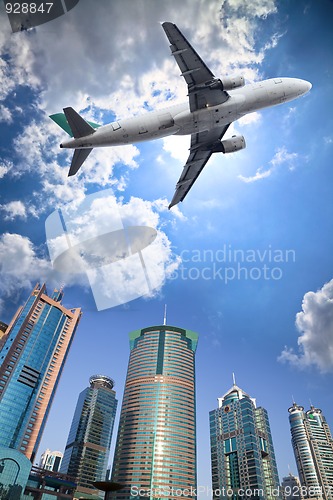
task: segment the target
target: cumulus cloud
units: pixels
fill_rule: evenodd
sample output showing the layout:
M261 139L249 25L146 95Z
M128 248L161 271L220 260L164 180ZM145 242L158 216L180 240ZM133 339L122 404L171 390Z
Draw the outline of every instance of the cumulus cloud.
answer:
M179 76L179 68L171 56L167 40L158 21L171 20L179 25L217 76L240 70L253 63L259 63L270 44L269 40L262 40L262 47L258 49L254 39L256 21L275 12L274 1L255 2L245 9L236 1L224 1L221 8L220 0L212 0L209 4L204 0L198 0L194 9L192 0L160 2L150 0L134 3L130 0L115 1L101 0L92 7L91 3L82 1L68 14L32 31L11 35L8 20L2 17L1 23L0 50L3 55L0 64L0 98L6 99L20 84L41 90L38 105L50 112L58 112L64 106L71 105L88 118L100 117L105 113L123 117L161 106L168 100L185 100L187 91L185 83ZM33 174L42 188L34 193L36 212L46 211L47 206L83 198L90 186L95 185L123 190L127 182L127 174L124 170L115 179L113 166L120 162L128 168L136 168L139 150L134 146L95 150L88 159L79 175L68 180L67 169L60 165L69 164L71 153L58 151L63 132L45 116L25 126L23 133L13 143L18 160L10 175ZM185 148L173 145L173 138L163 148L174 156L185 158L188 148L187 138ZM255 70L249 68L248 79L258 78L258 65ZM3 106L3 119L10 120L7 107ZM0 165L0 176L6 172Z
M269 162L269 167L265 169L264 167L259 167L256 172L254 176L246 177L240 174L238 177L240 180L246 183L252 183L261 179L269 177L280 165L286 164L288 169L291 171L295 169L296 160L300 157L297 153L289 153L285 147L280 147L282 148L278 148L273 158Z
M10 297L15 294L17 290L24 288L30 288L38 281L44 281L49 279L52 274L52 269L49 261L45 256L39 255L38 251L34 246L30 239L17 234L5 233L0 238L0 293L3 298Z
M17 84L25 84L34 88L43 87L42 106L50 112L58 112L63 106L70 105L80 110L96 102L99 107L115 110L118 116L137 111L141 105L156 106L171 94L175 97L186 95L186 87L179 75L179 69L170 55L167 41L159 22L169 20L179 25L218 77L242 69L247 79L258 79L258 68L248 68L252 64L259 65L268 49L275 44L276 34L272 34L272 40L263 40L260 48L255 40L256 24L258 20L276 12L275 0L245 3L232 0L219 0L196 0L194 8L192 0L160 2L149 0L134 2L130 0L101 0L96 3L81 1L71 13L34 30L10 36L8 20L3 17L1 27L6 35L0 38L0 50L10 54L10 66L5 58L2 60L0 96L7 97Z
M40 213L46 210L51 206L54 208L64 203L69 203L75 200L82 201L88 189L93 185L97 185L101 187L111 186L119 190L123 190L126 183L126 171L117 177L114 174L114 166L121 163L125 167L130 169L137 168L138 164L135 159L139 154L138 147L131 145L95 149L86 162L78 175L68 178L68 171L73 151L64 151L59 149L59 145L65 134L48 117L44 115L40 122L32 121L14 141L14 151L16 155L15 167L11 166L10 174L14 177L19 177L25 174L32 174L40 184L40 188L31 194L34 201L35 211ZM3 175L9 171L9 165L4 165L5 169Z
M12 201L7 204L3 205L0 205L0 210L4 211L4 216L5 220L14 220L15 218L19 218L26 219L27 215L26 208L22 201L18 200L16 201Z
M247 126L248 125L252 125L261 121L262 116L261 114L257 112L253 112L246 115L239 119L238 122L239 125L243 125Z
M24 86L34 89L40 88L40 79L35 70L35 58L36 52L30 51L30 37L28 33L22 33L18 36L12 36L8 20L5 16L0 16L0 101L5 99L14 92L17 87ZM9 118L8 112L5 111L5 118Z
M33 177L35 187L29 201L13 199L1 207L8 218L39 214L75 201L77 207L83 202L90 189L111 187L120 191L125 189L129 169L137 168L138 147L131 146L94 150L77 176L68 178L67 174L72 152L58 150L64 134L46 115L71 105L85 116L98 121L102 115L123 117L161 106L167 101L185 100L187 91L185 82L179 75L179 68L170 54L168 42L158 21L170 20L179 26L217 76L242 72L249 81L259 78L260 63L266 52L278 40L274 36L259 43L255 39L256 21L275 12L275 2L271 0L256 0L245 7L244 2L233 0L222 0L196 0L195 5L192 0L160 2L153 0L126 0L90 2L82 0L69 14L28 32L11 35L8 20L3 16L0 20L0 101L14 95L19 86L26 86L38 92L38 107L48 111L28 123L14 141L12 151L16 156L14 162L0 163L0 176ZM161 199L150 202L133 198L122 209L124 217L132 223L152 225L158 232L156 252L150 259L156 263L157 275L177 264L170 250L170 242L161 230L161 214L167 211L167 201ZM10 237L14 246L30 264L22 273L22 282L26 283L49 274L48 260L39 254L31 241L18 235L11 235L2 240L3 257ZM188 138L166 138L160 158L162 164L167 156L185 162L188 152L189 142ZM12 287L16 278L12 271L8 272L9 254L2 267L7 268L4 281ZM10 122L11 116L6 102L1 105L1 119ZM173 207L173 217L184 218L178 207ZM116 176L114 166L121 164ZM29 267L31 279L25 271Z
M10 123L13 121L12 114L9 108L1 104L0 107L0 122Z
M11 161L5 160L0 163L0 179L4 177L12 168L13 167L13 163Z
M282 362L286 362L298 368L307 368L313 366L323 372L333 372L333 278L316 292L311 291L306 293L303 298L302 307L302 311L296 314L296 327L301 334L298 338L298 350L296 353L293 348L286 346L277 360Z
M110 189L87 196L80 204L76 203L62 208L62 222L57 211L53 212L46 221L47 243L51 259L55 267L64 277L64 281L74 279L73 273L87 273L98 310L110 308L142 296L151 297L159 293L165 282L179 265L179 257L173 255L170 241L161 228L160 214L163 210L163 203L160 199L152 203L133 196L128 203L119 204Z
M127 301L140 296L152 297L159 293L165 282L179 265L180 258L173 254L170 240L162 229L160 214L164 209L164 202L160 200L148 202L133 196L128 203L118 203L114 195L108 190L86 198L80 204L64 207L62 212L67 230L66 235L56 211L50 215L46 223L47 241L52 263L68 249L68 240L74 245L123 228L137 227L154 229L156 237L151 241L137 241L135 229L128 256L119 257L118 262L111 256L109 247L104 247L106 264L96 268L90 266L87 274L99 309L116 306L115 291L121 293L117 300ZM64 265L53 268L50 260L43 251L44 246L36 247L30 239L17 234L5 233L0 240L0 293L3 298L15 296L17 290L30 287L37 281L45 281L56 286L64 282L67 286L76 285L87 286L86 268L82 269L69 268ZM124 237L118 234L119 241ZM104 249L98 246L99 253ZM141 252L141 258L138 252L138 247Z

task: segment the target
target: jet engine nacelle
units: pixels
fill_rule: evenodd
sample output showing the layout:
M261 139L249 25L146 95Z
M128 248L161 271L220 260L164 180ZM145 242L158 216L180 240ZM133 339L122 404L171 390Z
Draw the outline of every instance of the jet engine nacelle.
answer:
M231 153L245 148L246 144L245 140L243 136L233 136L229 139L228 139L221 141L222 151L224 153Z
M234 77L226 77L221 80L223 88L226 91L245 86L245 80L243 76L236 76Z

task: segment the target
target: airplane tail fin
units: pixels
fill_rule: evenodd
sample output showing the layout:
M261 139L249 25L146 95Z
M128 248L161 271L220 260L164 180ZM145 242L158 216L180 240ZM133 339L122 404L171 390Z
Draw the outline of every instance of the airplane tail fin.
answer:
M91 134L95 132L95 129L87 122L71 107L68 107L63 109L66 119L74 137L75 138L79 138L84 137Z
M71 176L75 175L84 162L91 152L93 148L87 148L83 149L75 149L70 168L68 175L68 177Z
M50 115L50 118L68 134L72 137L75 137L74 132L72 128L73 122L75 123L80 120L82 123L82 121L90 126L90 131L84 135L87 135L95 131L95 129L99 128L101 125L93 122L85 121L79 114L75 112L73 108L65 108L64 111L66 113L58 113ZM68 120L67 115L72 117L71 122ZM74 124L74 128L76 128L75 126ZM78 136L81 137L83 136Z
M71 106L63 109L64 113L59 113L50 115L50 118L66 132L72 137L79 138L89 135L95 132L96 128L100 127L100 125L95 123L85 121ZM72 176L76 174L86 159L89 155L93 148L86 148L82 149L75 149L68 176Z

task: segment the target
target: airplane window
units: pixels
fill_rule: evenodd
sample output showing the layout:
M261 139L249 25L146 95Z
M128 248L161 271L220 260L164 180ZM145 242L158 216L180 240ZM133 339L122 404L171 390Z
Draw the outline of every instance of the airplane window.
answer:
M112 127L114 131L120 129L121 127L119 123L118 122L114 122L113 124L112 122Z
M274 79L274 81L276 84L281 83L282 83L282 80L280 79Z

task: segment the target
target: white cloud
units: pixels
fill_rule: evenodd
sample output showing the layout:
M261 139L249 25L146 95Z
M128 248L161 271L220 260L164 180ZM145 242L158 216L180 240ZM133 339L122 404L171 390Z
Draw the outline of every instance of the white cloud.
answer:
M82 201L82 205L67 211L66 220L67 226L71 232L72 241L84 241L99 234L110 232L110 227L115 226L111 222L111 216L118 212L121 217L121 223L124 227L135 226L151 227L156 230L156 239L142 251L151 286L145 295L151 297L159 293L165 282L179 265L180 260L178 256L173 254L170 241L165 233L161 228L162 224L159 213L163 211L164 201L147 202L141 199L132 197L128 203L124 204L117 203L116 198L112 195L104 196L97 192L97 197L87 211L87 198ZM15 295L18 289L31 287L37 281L52 283L56 286L64 281L67 286L76 285L87 286L87 281L85 275L72 269L65 274L53 268L49 259L41 254L41 249L35 247L32 241L28 238L17 234L6 233L0 237L0 295L6 298ZM134 274L133 260L124 259L121 266L113 266L111 270L103 267L91 273L98 273L100 279L102 273L104 281L104 294L111 294L120 284L112 278ZM138 284L135 280L126 285L126 292L129 297L138 289ZM57 243L56 238L54 245L49 247L56 257Z
M242 71L248 80L259 79L258 67L248 68L252 64L260 64L269 48L276 44L276 34L262 41L262 47L258 49L254 37L258 20L276 12L275 0L251 2L246 5L242 2L228 1L212 0L196 0L195 6L191 0L160 2L145 0L144 5L128 0L112 2L102 0L93 6L90 2L80 2L75 8L75 14L66 15L32 31L10 35L8 20L3 17L0 28L5 34L0 39L0 50L10 55L10 66L4 58L0 67L2 85L0 89L4 98L12 92L16 85L28 85L34 88L43 87L42 106L50 112L58 112L63 106L70 105L79 110L94 103L103 108L115 110L118 116L135 113L144 104L156 107L170 92L178 97L186 97L186 86L179 76L179 68L171 57L167 40L159 22L165 20L173 21L182 29L217 76Z
M4 177L12 168L13 167L13 163L11 161L5 160L0 165L0 179Z
M294 349L286 346L279 357L279 361L288 363L299 368L306 368L314 366L322 372L333 372L333 279L316 292L309 291L304 295L302 305L302 311L296 314L296 327L301 334L298 338L298 352L294 352Z
M266 170L265 172L261 166L256 172L254 176L246 177L240 174L238 176L239 179L246 183L251 183L262 179L270 176L272 171L272 169L270 169Z
M274 1L255 2L246 8L235 1L224 1L221 9L220 0L212 0L209 4L204 0L198 0L194 9L192 0L160 2L145 0L145 9L129 0L110 2L103 0L94 6L94 17L89 2L79 2L75 9L75 15L66 15L32 31L11 35L7 18L2 20L3 31L0 40L0 51L7 56L0 61L0 96L5 98L20 85L27 85L35 89L42 88L38 105L50 112L59 112L63 106L70 105L79 111L88 108L85 115L93 117L107 111L122 117L139 113L145 109L160 107L172 96L174 102L186 99L186 84L179 74L179 68L171 56L167 39L158 21L171 19L182 29L217 76L241 71L250 79L258 79L258 69L248 68L251 63L260 63L269 44L269 40L262 40L263 49L256 47L254 37L257 20L275 12ZM39 123L31 122L14 142L14 148L19 160L11 170L11 175L19 176L27 172L34 175L41 188L33 194L39 213L64 201L82 200L91 185L108 186L124 191L127 181L127 169L117 172L117 179L114 175L114 164L121 163L129 168L137 168L136 157L140 151L134 146L95 149L91 154L76 177L68 179L64 163L69 165L71 153L58 150L64 134L46 115ZM189 138L165 138L164 150L183 163L188 155ZM92 40L92 33L98 34L98 51ZM4 117L10 118L4 107ZM0 175L6 173L0 166ZM112 38L109 32L112 24ZM165 159L160 155L161 163Z
M98 309L105 309L128 301L143 295L148 297L155 296L161 289L166 280L179 265L179 258L172 253L171 243L163 231L159 213L163 210L163 201L148 202L138 198L132 197L129 202L124 204L118 203L115 197L108 189L86 197L81 204L70 205L62 209L63 220L67 230L65 235L57 211L50 215L46 222L47 242L51 258L57 270L63 274L65 281L75 279L72 272L87 271L88 276ZM125 245L123 228L127 228L127 237Z
M11 112L9 108L1 104L0 105L0 122L11 123L12 123L13 120Z
M27 215L26 209L24 204L19 200L15 201L12 201L4 205L0 205L0 210L2 210L5 214L4 218L6 219L4 220L14 220L15 218L19 218L26 219Z
M251 183L268 177L281 165L286 164L289 170L291 171L295 169L295 162L299 157L298 153L289 153L285 147L280 147L282 148L278 148L274 156L269 162L269 168L259 167L256 172L254 176L246 177L240 174L238 177L240 180L246 183Z
M11 170L11 176L19 177L26 173L33 174L41 184L41 188L32 193L40 214L51 206L54 208L60 204L72 202L73 200L82 201L88 188L93 184L103 187L110 186L122 191L126 183L127 169L116 178L114 174L114 166L119 163L131 169L137 168L138 164L134 159L140 154L138 149L135 145L121 146L110 148L96 148L84 164L78 175L68 178L68 171L71 160L72 151L64 151L59 149L59 145L64 136L64 132L59 128L45 115L40 124L32 121L14 141L14 150L17 156L17 160Z
M174 135L163 138L163 150L168 153L169 153L172 158L178 160L183 166L187 159L189 154L190 140L189 136L178 136Z
M250 113L244 116L238 120L238 124L242 126L252 125L261 121L262 117L262 115L261 114L257 112L252 112L254 113Z
M295 160L300 156L296 153L289 153L285 147L280 147L282 148L278 148L274 156L270 162L273 168L280 165L285 163L288 164L289 171L294 169Z
M44 281L50 278L52 274L52 270L48 259L37 255L37 251L30 239L17 234L5 233L0 238L0 295L5 298L12 296L18 290L22 288L30 288L38 281Z
M31 39L29 34L23 32L17 35L11 34L8 19L4 16L0 16L0 32L2 35L0 38L0 100L4 100L19 86L27 86L34 89L40 88L40 80L35 70L35 52L31 50Z

